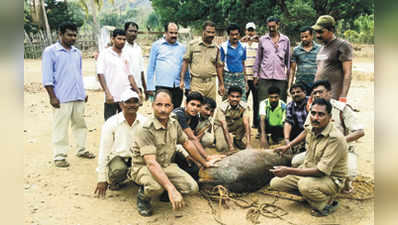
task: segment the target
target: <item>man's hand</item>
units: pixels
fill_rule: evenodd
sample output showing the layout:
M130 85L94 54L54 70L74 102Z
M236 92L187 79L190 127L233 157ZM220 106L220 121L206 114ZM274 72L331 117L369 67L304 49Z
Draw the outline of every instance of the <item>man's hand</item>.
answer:
M98 194L98 197L102 197L104 198L108 187L108 183L106 181L104 182L98 182L94 194Z
M208 161L203 165L205 168L218 167L218 166L214 164L222 159L220 158L214 158Z
M222 84L223 85L219 85L218 93L220 96L224 96L225 88L224 90L224 85Z
M105 102L109 104L112 103L114 103L114 99L112 95L110 94L106 94L105 97Z
M181 208L184 207L185 203L184 203L182 195L174 188L170 191L168 191L168 195L174 211Z
M253 85L256 86L257 86L259 79L258 77L254 77L253 80Z
M264 135L261 135L260 144L261 144L261 148L265 148L263 149L269 148L269 145L266 138L266 137L265 133Z
M226 155L221 155L216 154L212 155L208 155L206 159L209 161L216 159L219 159L220 160L226 157Z
M86 104L88 100L88 95L86 95L85 100Z
M290 146L288 143L287 145L281 146L278 147L273 150L273 151L277 153L281 156L290 148Z
M60 108L60 102L57 97L50 97L50 104L55 108Z
M200 169L201 165L201 164L195 160L194 160L189 154L186 158L188 165L190 168L192 165L192 163L195 163Z
M290 167L282 166L274 166L274 169L270 169L270 173L271 172L275 174L275 176L280 177L284 177L288 175L289 174L288 172L288 168Z
M181 90L184 90L185 86L184 82L181 81L179 87Z

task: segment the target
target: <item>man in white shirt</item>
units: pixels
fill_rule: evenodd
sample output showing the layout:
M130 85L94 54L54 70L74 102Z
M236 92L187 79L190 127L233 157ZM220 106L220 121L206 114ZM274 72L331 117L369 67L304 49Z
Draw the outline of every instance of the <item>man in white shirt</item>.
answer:
M98 166L96 170L98 175L98 182L94 193L105 198L105 194L108 187L112 190L116 190L120 188L122 182L127 179L128 168L131 167L131 155L130 146L135 136L139 125L146 121L146 117L137 113L139 106L139 97L137 93L128 88L122 93L120 105L123 111L109 118L105 123L102 128L101 138L99 152Z
M122 49L128 54L131 63L130 66L133 72L134 78L138 88L140 89L141 93L147 92L146 91L146 87L144 71L144 62L142 50L140 46L135 41L137 37L139 26L134 22L126 22L124 26L124 27L126 34L127 43L126 43L124 48ZM143 99L140 100L143 101ZM147 95L146 98L147 100Z
M138 93L139 97L142 95L137 86L130 65L131 61L126 53L123 50L126 40L125 31L120 29L115 29L113 32L112 44L113 42L112 48L107 48L100 52L97 63L97 73L100 84L105 93L104 114L104 119L106 120L113 115L121 111L121 108L119 107L120 97L123 91L127 88L131 88Z

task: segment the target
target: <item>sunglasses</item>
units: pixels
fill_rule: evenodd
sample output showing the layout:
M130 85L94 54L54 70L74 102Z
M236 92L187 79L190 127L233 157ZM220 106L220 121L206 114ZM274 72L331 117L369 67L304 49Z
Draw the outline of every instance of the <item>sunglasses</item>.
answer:
M322 30L315 30L316 33L322 34L324 31Z

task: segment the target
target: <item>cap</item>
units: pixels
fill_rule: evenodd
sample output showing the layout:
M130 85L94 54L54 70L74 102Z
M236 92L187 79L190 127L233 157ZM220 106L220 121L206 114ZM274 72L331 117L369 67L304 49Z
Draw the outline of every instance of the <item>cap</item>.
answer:
M336 23L333 17L329 15L322 15L317 19L316 24L311 27L315 30L320 30L324 28L335 26Z
M138 94L130 89L126 89L121 95L121 101L123 102L127 101L132 98L135 98L139 99L139 98Z
M252 22L250 22L246 24L246 29L247 29L251 28L256 29L256 27L254 23Z

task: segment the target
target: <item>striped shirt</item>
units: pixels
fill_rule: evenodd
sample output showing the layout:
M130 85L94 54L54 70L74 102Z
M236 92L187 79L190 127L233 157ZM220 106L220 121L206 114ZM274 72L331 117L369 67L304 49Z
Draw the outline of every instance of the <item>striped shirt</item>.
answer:
M258 46L258 43L256 42L252 42L250 46L247 41L246 42L241 44L246 48L246 52L245 69L246 75L248 80L253 80L253 68L256 58Z
M301 44L294 48L292 56L291 61L297 63L296 83L300 81L306 83L310 82L311 84L314 80L317 69L316 57L320 49L320 45L316 44L313 40L312 46L313 45L312 49L308 52L303 48L302 44Z

